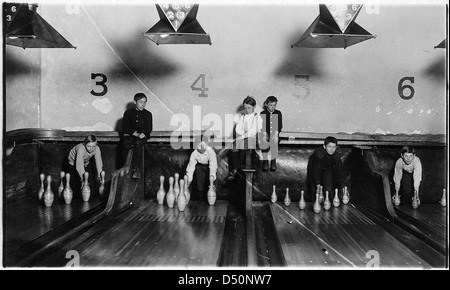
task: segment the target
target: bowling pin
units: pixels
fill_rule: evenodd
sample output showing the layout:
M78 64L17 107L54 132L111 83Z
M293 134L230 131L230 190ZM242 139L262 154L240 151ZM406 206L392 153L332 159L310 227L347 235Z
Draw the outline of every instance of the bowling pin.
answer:
M169 178L169 189L166 195L166 202L169 208L173 208L175 200L175 195L173 187L174 179L172 176L170 177Z
M174 174L175 179L174 180L174 184L173 188L175 196L175 202L177 202L177 199L180 192L179 179L179 174L177 173Z
M159 205L163 205L164 201L164 200L166 193L164 189L164 181L165 177L161 175L160 178L160 186L158 191L156 195L156 198Z
M277 186L273 185L273 190L271 196L271 201L274 203L278 202L277 201L276 187Z
M289 188L286 188L286 193L284 201L285 206L288 206L286 207L290 206L291 202L291 200L289 196Z
M313 209L315 213L319 213L321 211L321 207L319 201L319 193L316 193L316 199L314 204Z
M184 193L184 179L180 179L179 182L180 188L180 192L177 201L177 205L178 209L180 212L184 211L184 210L186 206L186 197Z
M47 177L47 187L43 195L43 197L44 203L46 207L51 207L52 204L54 200L54 195L51 188L51 181L52 179L50 175L48 176Z
M419 203L418 192L416 191L414 191L414 195L412 199L412 205L413 209L417 209L419 207L420 201Z
M340 201L338 195L338 190L336 187L335 191L335 195L333 201L333 203L334 207L338 207L340 205Z
M320 186L319 191L319 203L323 203L324 201L323 188L320 184L319 188Z
M344 191L343 200L342 199L343 203L344 204L348 204L349 200L349 194L347 190L347 186L345 186L343 190Z
M100 178L99 195L102 197L103 196L105 187L105 171L101 171L100 174Z
M400 201L399 192L397 189L393 198L393 202L395 206L399 206L400 205Z
M305 191L301 190L301 196L299 202L299 208L303 210L306 206L306 203L304 199L304 192Z
M329 193L327 190L325 193L325 198L324 203L323 205L325 210L329 210L331 207L331 203L329 199Z
M184 191L186 198L186 205L188 205L190 200L191 196L188 183L188 177L186 174L184 177L185 187Z
M211 174L209 178L210 179L210 183L209 188L207 195L207 198L209 205L214 205L216 201L216 192L214 188L214 183L213 185L214 178Z
M40 180L41 184L38 192L38 198L41 202L43 194L45 192L44 183L45 177L44 173L41 173L40 176Z
M84 182L81 193L82 193L82 197L83 201L88 202L90 197L91 191L88 181L89 174L90 173L86 172L84 174Z
M70 173L66 173L66 186L63 192L63 196L65 203L65 204L69 205L71 203L73 196L73 192L70 185Z
M61 171L60 174L60 180L61 178L60 184L58 188L58 197L60 198L62 193L64 189L64 187L63 180L65 176L65 172L63 171Z
M446 189L443 189L443 193L442 197L440 201L441 206L446 207Z

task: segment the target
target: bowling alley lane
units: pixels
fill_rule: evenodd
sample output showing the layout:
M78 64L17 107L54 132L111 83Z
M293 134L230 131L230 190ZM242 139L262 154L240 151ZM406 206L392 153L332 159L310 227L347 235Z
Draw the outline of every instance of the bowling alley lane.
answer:
M328 267L350 267L362 268L374 264L379 257L379 268L432 268L429 264L404 245L385 230L363 214L350 204L331 208L328 212L323 209L317 215L313 210L313 203L309 202L304 210L300 210L294 203L287 207L282 203L278 202L270 204L275 226L288 267L313 267L317 268Z
M446 236L447 231L446 226L447 216L446 212L446 207L443 207L439 204L422 204L416 209L412 208L411 204L401 204L395 207L397 214L418 226L423 234L434 243L441 246L443 252L445 252Z
M401 204L400 206L396 207L397 211L400 211L436 230L436 232L441 233L442 242L445 242L446 224L447 217L446 212L446 208L438 204L424 204L420 205L418 209L414 209L408 204Z
M130 209L108 220L103 221L94 226L74 240L40 263L44 265L62 266L68 261L65 257L65 253L70 250L75 250L80 254L80 267L151 267L155 266L162 267L215 267L218 261L224 232L228 203L224 201L217 201L214 207L205 202L191 201L184 211L180 212L176 207L170 209L165 205L158 205L155 200L146 200L139 207Z
M5 250L9 253L16 251L27 243L36 239L47 233L48 233L73 219L87 213L89 211L101 206L101 201L99 195L93 195L89 202L84 202L79 195L75 197L70 205L66 205L61 197L55 197L54 203L51 207L47 207L34 196L26 195L17 200L9 201L7 205L8 209L5 213L4 218L5 225L9 225L5 229Z

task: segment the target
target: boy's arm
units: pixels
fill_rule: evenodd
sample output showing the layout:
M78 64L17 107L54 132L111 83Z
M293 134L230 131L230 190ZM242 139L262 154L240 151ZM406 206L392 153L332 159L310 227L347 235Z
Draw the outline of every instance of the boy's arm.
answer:
M190 159L188 165L186 169L186 174L188 177L188 182L191 183L193 179L193 175L195 170L195 167L197 163L196 154L197 151L195 149L191 154Z
M403 169L401 163L401 159L398 159L395 164L393 180L394 180L395 188L395 189L397 192L400 188L400 184L402 177Z
M217 157L212 148L211 150L208 150L209 163L210 175L211 175L215 178L213 179L216 180L217 168L218 168L217 161ZM209 180L209 177L208 178Z
M422 178L422 167L420 159L417 157L415 157L414 169L413 176L414 184L414 188L417 192L419 189L419 188Z
M75 166L78 173L82 181L83 179L83 175L85 171L84 166L84 160L83 155L87 154L87 151L86 151L84 146L80 146L76 151L76 155Z
M314 185L316 186L319 184L321 184L321 178L320 171L322 166L321 163L321 159L315 152L313 158L314 158L313 167L313 177Z
M95 158L96 165L98 177L100 177L101 170L102 172L103 170L103 164L102 160L100 147L97 146L95 150L94 156Z
M147 113L147 120L148 118L144 132L142 132L147 140L150 138L150 135L152 131L153 127L153 121L152 114L150 111L148 115Z
M337 153L335 157L335 164L337 172L338 179L337 183L340 189L344 187L344 180L343 164L340 153L339 155L339 152L335 152Z
M282 118L282 114L280 110L278 117L278 133L281 133L283 126Z
M243 128L243 124L244 116L242 115L240 115L236 123L236 128L235 128L237 135L242 136L242 138L246 138L243 136L245 133L245 132Z
M125 111L123 117L123 126L122 124L123 129L123 133L127 134L132 135L134 132L131 126L130 125L130 114L129 116L128 111Z
M255 137L260 131L262 127L262 119L260 115L256 113L255 113L253 117L254 118L252 121L251 128L249 128L249 129L245 135L248 135L245 137Z

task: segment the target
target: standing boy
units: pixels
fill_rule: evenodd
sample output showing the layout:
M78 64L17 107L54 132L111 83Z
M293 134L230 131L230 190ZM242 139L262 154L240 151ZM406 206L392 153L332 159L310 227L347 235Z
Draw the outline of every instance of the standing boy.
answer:
M269 96L264 103L264 110L260 114L263 121L262 126L262 132L260 140L261 141L260 145L262 153L263 160L262 164L262 171L268 171L269 167L269 160L271 160L270 165L270 171L275 171L277 166L276 165L276 158L278 154L279 136L283 126L282 121L282 113L278 110L276 108L278 100L275 96Z
M123 115L124 146L127 153L129 149L133 148L133 159L131 165L133 174L132 178L140 178L142 169L143 155L142 157L143 148L149 138L153 128L152 119L152 113L145 109L147 98L144 93L136 93L134 99L135 107L125 111Z

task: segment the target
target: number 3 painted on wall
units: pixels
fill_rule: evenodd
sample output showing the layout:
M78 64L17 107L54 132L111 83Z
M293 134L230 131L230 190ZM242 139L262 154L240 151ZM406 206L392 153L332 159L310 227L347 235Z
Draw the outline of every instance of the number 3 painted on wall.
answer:
M96 81L96 85L100 86L104 89L100 92L96 92L93 90L92 89L90 93L95 96L103 96L107 93L108 89L106 85L105 84L107 80L107 76L101 73L91 73L91 79L95 79L94 80L98 77L99 77L103 78L99 81Z
M412 83L414 83L414 77L404 77L399 81L398 88L398 93L401 98L405 100L409 100L410 99L414 96L415 92L414 88L410 85L403 85L403 82L407 80L408 80ZM409 89L410 90L410 94L406 96L404 95L404 91L405 89Z

